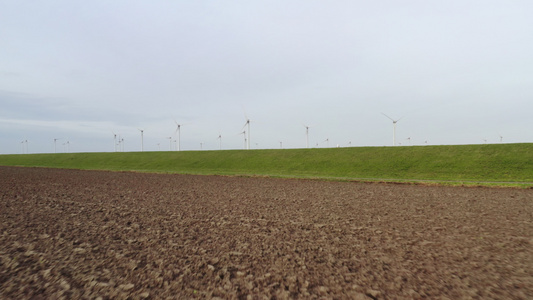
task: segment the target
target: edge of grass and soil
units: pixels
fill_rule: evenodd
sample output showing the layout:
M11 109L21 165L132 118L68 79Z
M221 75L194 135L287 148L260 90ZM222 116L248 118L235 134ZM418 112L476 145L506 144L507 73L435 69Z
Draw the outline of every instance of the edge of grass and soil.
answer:
M49 154L24 154L0 155L0 165L7 166L40 167L93 170L125 171L206 175L257 176L345 181L379 182L436 185L495 186L533 188L533 143L523 143L521 144L502 144L435 146L371 147L296 149L192 151L154 152L75 153Z

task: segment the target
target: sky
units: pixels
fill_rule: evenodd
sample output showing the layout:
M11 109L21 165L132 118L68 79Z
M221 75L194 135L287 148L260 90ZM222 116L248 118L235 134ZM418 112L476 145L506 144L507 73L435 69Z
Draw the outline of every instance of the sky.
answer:
M162 0L138 1L2 0L0 6L0 154L72 152L153 151L182 150L244 149L246 119L250 120L250 149L303 148L308 147L393 146L393 123L387 116L396 120L395 143L399 146L533 142L533 0L447 0L366 1L348 0L194 1ZM176 124L180 124L179 142Z

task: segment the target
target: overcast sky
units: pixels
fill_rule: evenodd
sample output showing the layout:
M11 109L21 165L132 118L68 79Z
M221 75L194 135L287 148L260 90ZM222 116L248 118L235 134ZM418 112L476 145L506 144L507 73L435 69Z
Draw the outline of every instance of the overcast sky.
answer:
M533 0L366 1L277 1L172 1L168 0L132 1L56 1L4 0L0 5L0 153L31 153L54 152L54 138L58 152L115 151L114 133L121 138L124 151L141 151L140 129L144 129L144 150L150 151L176 149L176 122L181 123L181 150L219 150L220 134L223 149L243 149L246 115L251 121L251 148L306 148L306 125L310 126L309 141L311 147L390 146L393 142L393 123L383 113L397 120L396 144L423 145L533 142Z

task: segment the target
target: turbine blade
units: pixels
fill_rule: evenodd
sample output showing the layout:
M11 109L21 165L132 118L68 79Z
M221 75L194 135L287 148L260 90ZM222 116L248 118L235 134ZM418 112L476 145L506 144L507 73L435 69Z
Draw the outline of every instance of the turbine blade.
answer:
M394 122L396 121L387 115L383 113L381 113L392 121Z

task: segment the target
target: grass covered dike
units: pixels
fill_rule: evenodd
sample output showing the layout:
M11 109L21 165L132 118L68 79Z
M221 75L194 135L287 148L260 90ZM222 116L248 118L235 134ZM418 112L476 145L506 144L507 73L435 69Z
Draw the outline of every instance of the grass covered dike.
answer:
M424 181L454 184L469 184L533 186L533 143L525 144L506 144L431 146L379 147L322 148L307 149L243 150L148 152L84 153L0 155L0 165L13 166L64 168L95 170L130 171L211 175L233 175L313 178L347 180L410 182Z

